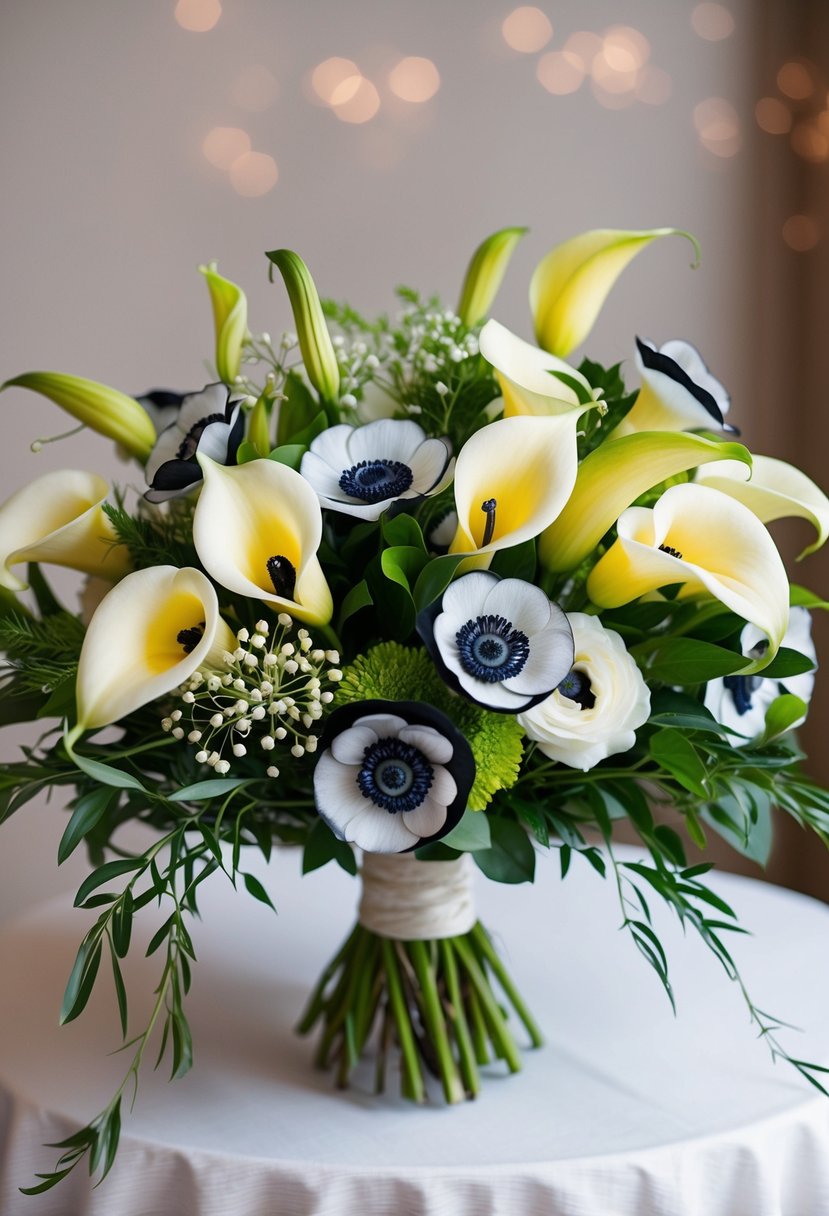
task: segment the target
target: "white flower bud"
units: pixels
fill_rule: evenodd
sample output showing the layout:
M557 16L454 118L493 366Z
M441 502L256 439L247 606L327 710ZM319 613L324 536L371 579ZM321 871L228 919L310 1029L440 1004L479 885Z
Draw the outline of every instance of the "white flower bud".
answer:
M265 736L260 740L260 744L263 750L269 751L274 749L275 745L274 739L270 736Z

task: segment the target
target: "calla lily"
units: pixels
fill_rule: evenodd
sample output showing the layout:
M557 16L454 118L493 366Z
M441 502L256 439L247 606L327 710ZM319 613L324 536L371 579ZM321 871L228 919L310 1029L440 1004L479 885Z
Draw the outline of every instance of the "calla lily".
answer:
M330 620L333 609L332 597L316 554L322 537L322 514L316 492L301 475L284 464L267 459L257 459L238 467L224 467L207 457L199 456L205 482L194 513L193 538L200 561L214 580L231 592L265 601L303 621L323 625Z
M274 250L266 254L271 263L279 269L288 291L304 367L309 380L325 402L336 403L340 385L339 367L315 285L306 265L298 255L289 250Z
M458 523L450 553L476 555L485 559L498 550L516 545L539 535L558 515L572 492L577 472L577 427L582 407L557 416L504 418L484 426L465 443L457 458L454 486Z
M674 227L640 231L605 229L587 231L555 247L536 267L530 283L530 302L539 346L564 358L587 337L608 294L621 272L639 251L657 239L671 235L680 235L691 241L698 260L700 248L694 237Z
M179 569L172 566L154 566L127 575L101 602L90 621L80 655L77 680L78 725L73 735L118 721L140 707L172 691L202 666L221 666L223 653L236 649L235 636L219 615L217 593L203 573L191 568Z
M70 375L48 372L31 372L8 380L0 386L0 392L11 387L22 387L38 392L50 399L85 426L115 441L143 463L148 457L156 440L156 430L147 412L136 399L97 382Z
M747 507L716 490L689 482L668 488L652 509L632 506L617 520L618 538L593 569L587 581L588 596L599 607L616 607L667 585L682 584L679 596L712 595L743 619L757 626L769 639L769 647L739 674L749 674L766 666L774 656L787 629L789 612L789 587L784 565L765 527Z
M624 510L642 494L666 479L707 462L723 462L744 470L753 459L743 446L735 443L722 443L696 435L680 432L643 432L638 434L607 440L587 456L580 464L573 493L559 516L544 533L539 544L539 558L547 568L556 571L573 569L588 556Z
M457 310L458 316L467 327L472 328L486 317L498 291L515 248L528 229L523 227L514 227L500 230L489 236L475 251L467 269Z
M243 343L247 335L247 299L241 288L218 274L216 261L199 267L207 282L213 311L215 331L215 359L218 376L224 383L232 385L239 375Z
M787 517L801 517L812 523L817 533L817 539L800 553L799 560L820 548L829 536L829 499L807 475L786 462L774 458L753 455L751 471L737 461L726 461L711 469L697 470L696 481L717 489L743 503L764 523Z
M584 376L564 361L519 338L497 321L490 320L481 331L479 342L480 353L494 368L502 391L505 416L528 415L543 416L564 414L576 408L582 413L585 406L596 402L596 395Z
M130 565L126 549L119 544L114 528L101 508L110 488L104 479L94 474L78 471L65 470L44 474L13 494L0 508L0 585L12 591L24 590L28 585L12 572L11 567L21 563L40 562L64 566L115 581L128 572Z

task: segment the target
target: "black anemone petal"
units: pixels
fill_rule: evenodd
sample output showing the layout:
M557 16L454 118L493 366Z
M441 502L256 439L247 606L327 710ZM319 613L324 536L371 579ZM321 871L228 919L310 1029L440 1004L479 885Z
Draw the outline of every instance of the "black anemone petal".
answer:
M180 393L173 390L163 389L153 389L136 397L137 401L142 404L146 402L158 409L179 408L183 401L192 393Z
M178 494L198 484L202 478L202 471L197 461L175 459L162 463L157 471L150 486L144 496L149 502L160 502L171 496Z
M696 383L674 359L646 344L636 336L635 340L642 362L646 369L663 374L685 389L709 414L718 426L735 434L740 434L737 429L726 423L720 407L713 395Z
M454 778L457 789L456 798L446 807L446 818L442 828L431 836L421 838L405 852L409 852L439 840L446 835L458 824L466 809L468 798L475 780L476 768L474 757L467 739L448 717L435 707L425 702L395 701L372 699L341 706L331 714L324 728L317 755L325 753L330 747L334 738L351 727L360 719L375 714L397 715L411 725L431 727L450 741L453 748L452 758L444 766ZM317 804L317 811L325 821L329 822L325 809Z

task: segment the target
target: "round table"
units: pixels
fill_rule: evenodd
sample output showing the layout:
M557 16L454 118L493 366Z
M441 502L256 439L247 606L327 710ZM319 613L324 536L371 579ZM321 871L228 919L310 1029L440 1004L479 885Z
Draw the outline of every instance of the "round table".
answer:
M503 887L477 877L480 909L548 1037L548 1046L526 1054L524 1072L510 1078L492 1065L476 1103L415 1108L393 1093L373 1095L370 1069L345 1093L312 1068L313 1045L292 1033L310 986L351 925L359 885L332 865L301 879L299 851L285 848L265 864L245 863L268 884L278 916L217 875L201 888L201 919L192 926L198 956L189 1010L195 1045L195 1068L180 1082L147 1070L112 1173L96 1191L80 1169L39 1199L22 1198L16 1190L54 1162L55 1150L41 1147L68 1134L105 1105L123 1075L116 1017L108 976L79 1021L57 1028L62 989L89 915L53 900L5 927L0 937L0 1209L4 1216L311 1216L485 1216L812 1216L829 1212L829 1103L784 1064L774 1065L751 1029L739 992L694 935L686 937L654 897L655 923L668 951L679 1012L675 1019L657 979L622 933L615 887L577 858L563 883L552 860L541 859L535 886ZM805 1029L782 1032L792 1053L823 1064L829 1056L829 907L781 889L725 874L711 881L755 936L733 939L734 952L757 1005ZM132 1030L141 1030L162 961L143 958L138 944L126 964ZM145 910L145 941L160 914Z

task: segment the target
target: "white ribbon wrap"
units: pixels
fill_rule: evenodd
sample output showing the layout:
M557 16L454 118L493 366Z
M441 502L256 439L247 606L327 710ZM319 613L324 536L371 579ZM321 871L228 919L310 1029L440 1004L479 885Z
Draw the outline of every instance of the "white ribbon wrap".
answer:
M362 864L362 893L358 916L359 922L366 928L384 937L406 941L439 939L458 936L469 932L477 921L472 888L473 862L467 853L453 861L419 861L411 854L386 854L364 853Z

